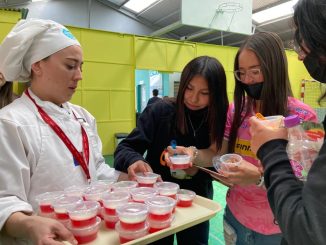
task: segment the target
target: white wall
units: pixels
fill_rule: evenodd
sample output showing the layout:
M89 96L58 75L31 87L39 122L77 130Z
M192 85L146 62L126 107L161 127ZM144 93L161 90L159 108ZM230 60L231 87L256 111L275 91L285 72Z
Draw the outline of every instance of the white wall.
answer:
M28 8L29 12L27 18L34 18L51 19L65 25L110 31L141 35L148 35L155 30L147 26L95 0L49 0L42 2L35 2L27 4L15 5L15 8Z

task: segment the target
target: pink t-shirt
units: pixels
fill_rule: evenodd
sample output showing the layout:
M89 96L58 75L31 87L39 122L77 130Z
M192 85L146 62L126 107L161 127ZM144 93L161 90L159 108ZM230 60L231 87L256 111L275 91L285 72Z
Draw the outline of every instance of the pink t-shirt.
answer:
M243 186L236 185L232 188L230 188L227 197L227 203L232 213L241 224L250 229L256 232L267 235L279 233L281 232L278 225L274 225L274 216L270 208L267 197L267 193L265 189L255 185ZM258 160L252 152L250 148L250 140L248 119L255 113L253 112L245 118L238 131L235 148L235 153L239 154L247 161L256 166L260 166ZM288 97L288 102L289 114L297 114L303 121L312 121L317 122L317 116L315 112L311 107L292 97ZM228 141L234 113L234 104L232 103L229 107L227 118L225 133L224 137Z

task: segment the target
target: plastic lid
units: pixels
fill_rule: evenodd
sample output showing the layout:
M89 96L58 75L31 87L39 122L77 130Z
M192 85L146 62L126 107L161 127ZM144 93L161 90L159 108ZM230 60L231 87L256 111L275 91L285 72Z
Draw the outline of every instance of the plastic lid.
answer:
M299 125L300 123L300 119L298 115L293 115L285 117L284 122L284 126L287 128L293 127Z

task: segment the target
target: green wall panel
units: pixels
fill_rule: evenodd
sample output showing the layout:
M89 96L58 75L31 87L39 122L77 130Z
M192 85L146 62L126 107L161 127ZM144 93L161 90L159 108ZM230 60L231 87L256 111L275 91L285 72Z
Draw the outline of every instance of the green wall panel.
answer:
M168 70L171 71L182 71L184 67L188 62L194 58L196 53L195 44L172 43L171 43L166 43L167 49L167 58Z
M82 94L81 90L77 90L74 94L71 100L70 101L71 103L79 105L82 105Z
M111 91L110 94L110 110L111 120L133 120L134 122L135 112L135 108L134 104L135 99L134 90L132 91Z
M110 95L109 91L92 91L84 90L83 92L82 103L83 107L84 107L95 117L97 121L106 121L110 120Z
M84 53L84 59L88 61L107 62L111 63L126 64L133 64L133 37L129 35L101 31L89 30L83 30L81 34L81 43L83 47Z
M167 63L167 59L166 42L165 42L161 40L157 40L150 38L144 38L136 37L135 40L135 56L136 68L139 69L147 69L160 70L164 71L168 69Z
M93 89L116 90L114 89L120 90L124 89L129 90L134 86L134 80L133 82L134 74L134 67L129 65L125 65L104 63L88 62L84 62L83 69L83 89Z
M227 50L226 47L213 45L203 44L197 44L197 56L201 56L205 55L209 56L214 57L219 60L222 64L225 70L230 70L231 68L226 66L230 65L228 60L229 58L228 52L228 48ZM233 70L233 65L232 67Z

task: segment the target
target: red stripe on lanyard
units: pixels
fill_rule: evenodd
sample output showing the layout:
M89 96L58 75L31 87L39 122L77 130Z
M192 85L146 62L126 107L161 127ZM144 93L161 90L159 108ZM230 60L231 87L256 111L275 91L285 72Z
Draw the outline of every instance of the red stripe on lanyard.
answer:
M87 135L84 128L81 126L82 137L83 143L83 150L85 158L83 157L83 153L78 152L74 145L72 143L63 131L55 121L40 107L30 95L28 90L29 89L25 90L25 94L30 98L37 108L39 113L43 119L54 131L63 142L70 151L75 159L78 161L84 172L88 180L90 180L90 175L88 167L89 161L89 144ZM77 121L77 119L74 113L73 113L76 119Z

